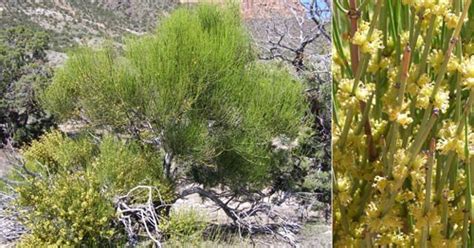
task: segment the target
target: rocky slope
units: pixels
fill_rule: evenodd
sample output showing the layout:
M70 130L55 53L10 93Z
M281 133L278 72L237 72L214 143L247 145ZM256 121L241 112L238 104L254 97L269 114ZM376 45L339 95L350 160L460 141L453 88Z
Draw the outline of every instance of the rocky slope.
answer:
M53 38L52 49L58 51L62 51L76 44L94 44L105 38L120 41L122 36L140 34L153 29L157 21L158 16L163 16L163 14L174 8L177 4L177 0L134 1L132 0L25 0L4 0L0 2L0 28L4 28L19 25L26 25L33 26L41 30L45 30L49 32Z

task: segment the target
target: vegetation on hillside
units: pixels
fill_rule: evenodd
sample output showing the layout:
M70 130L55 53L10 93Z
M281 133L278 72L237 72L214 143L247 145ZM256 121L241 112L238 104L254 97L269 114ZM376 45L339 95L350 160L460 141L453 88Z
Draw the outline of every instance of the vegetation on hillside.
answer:
M123 36L147 32L153 30L159 18L173 9L178 5L178 1L172 0L150 1L137 1L125 0L121 1L99 0L94 1L86 0L64 1L45 0L39 1L26 0L24 1L6 1L0 2L0 27L5 29L18 26L26 26L49 33L50 37L49 45L51 50L65 52L70 48L75 47L79 44L91 44L98 45L98 40L111 39L121 43Z
M99 49L82 47L71 52L65 64L55 72L52 82L41 95L41 104L60 121L77 120L86 125L74 138L53 130L22 149L23 160L19 169L10 176L9 180L17 197L15 205L20 211L21 220L31 231L21 239L20 246L59 245L107 246L121 244L133 245L149 241L158 243L187 238L201 238L206 225L195 213L171 213L171 205L178 199L196 193L218 205L232 221L231 227L249 234L272 233L287 239L289 234L274 229L283 226L291 235L300 228L299 224L272 210L272 204L278 205L287 198L273 195L280 191L301 191L321 194L320 201L330 202L329 172L318 173L321 168L327 171L327 151L318 152L323 145L318 143L315 123L321 123L310 109L310 103L304 93L306 84L291 74L284 64L259 62L251 41L239 17L237 8L204 5L193 8L184 8L174 11L170 17L161 22L155 33L127 40L123 48L106 45ZM250 208L240 207L242 202L250 203ZM315 168L315 159L325 165ZM269 221L258 222L257 215ZM322 94L323 99L328 99L329 94ZM272 197L272 203L263 200Z
M52 73L46 64L46 49L48 49L49 38L46 33L33 30L26 27L20 26L18 27L10 28L0 31L0 147L8 143L12 143L17 146L21 145L32 140L40 135L49 127L53 125L51 116L45 112L39 104L38 100L38 96L44 88L49 84Z

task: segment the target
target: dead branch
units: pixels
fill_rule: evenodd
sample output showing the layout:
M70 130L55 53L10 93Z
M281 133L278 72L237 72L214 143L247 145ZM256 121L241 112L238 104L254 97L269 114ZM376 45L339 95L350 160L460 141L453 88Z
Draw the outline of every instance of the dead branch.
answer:
M160 230L159 227L162 217L158 214L159 210L169 206L168 204L164 202L159 191L156 187L148 186L137 186L129 191L126 195L118 198L116 204L116 210L119 221L124 225L128 238L128 245L133 246L138 245L139 237L144 236L150 239L155 243L157 247L162 247L161 241L162 242L163 234ZM144 192L147 194L147 199L146 203L136 204L131 203L131 200L138 194ZM156 198L158 198L160 205L156 206Z
M297 72L308 71L317 74L313 59L313 55L319 53L316 43L329 45L331 41L330 34L327 32L326 27L330 19L330 6L328 2L324 7L316 1L307 4L297 3L290 1L284 1L288 12L282 13L272 13L270 18L255 18L248 21L253 37L262 53L258 56L260 60L281 60L293 66ZM320 77L316 74L315 78ZM261 37L263 33L265 37Z
M237 230L240 235L246 234L251 236L257 234L266 234L282 240L293 246L296 246L296 233L300 230L302 223L291 219L275 210L276 204L269 200L271 195L260 192L256 192L252 193L244 190L238 193L240 197L234 194L227 199L221 196L226 193L218 193L212 190L208 190L198 186L185 189L180 194L181 199L192 194L199 194L200 196L210 200L214 203L233 221L233 225ZM244 201L241 195L246 196Z

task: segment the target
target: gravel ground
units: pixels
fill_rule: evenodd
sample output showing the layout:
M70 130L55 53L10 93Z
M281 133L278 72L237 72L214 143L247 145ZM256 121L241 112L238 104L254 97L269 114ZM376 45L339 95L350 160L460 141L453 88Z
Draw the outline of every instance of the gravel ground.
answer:
M19 224L15 217L13 212L9 208L12 198L0 192L0 247L13 247L12 241L13 241L19 238L21 234L25 232L25 230L23 226ZM0 177L6 176L6 175L11 167L9 160L8 151L0 149Z
M323 216L323 212L309 211L308 216L309 220L304 225L296 236L297 246L299 248L328 248L332 247L332 238L331 223L327 223ZM224 224L232 222L223 211L216 208L216 207L211 201L203 201L199 195L194 194L179 200L173 205L173 210L178 211L191 209L198 212L206 217L207 221L218 224ZM253 244L249 239L239 240L236 236L236 240L232 240L232 244L220 243L212 243L207 247L238 247L240 248L255 247L271 248L290 247L287 243L273 239L268 236L262 235L253 238ZM299 210L299 203L294 199L290 198L284 203L274 209L288 217L298 219Z
M26 231L24 227L18 222L15 216L9 208L10 201L11 199L3 195L0 195L0 247L13 247L13 242L19 238Z
M4 176L7 172L10 167L8 161L8 157L6 151L2 149L0 149L0 177Z

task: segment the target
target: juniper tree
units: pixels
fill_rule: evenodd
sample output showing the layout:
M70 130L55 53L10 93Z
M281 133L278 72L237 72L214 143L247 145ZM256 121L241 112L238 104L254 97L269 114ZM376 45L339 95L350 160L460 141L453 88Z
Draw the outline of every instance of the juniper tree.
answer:
M21 26L10 28L0 31L0 147L6 143L12 142L16 145L20 145L31 140L44 132L44 130L53 124L49 115L42 110L38 103L37 94L47 85L50 80L51 74L46 65L46 51L49 39L46 33Z

